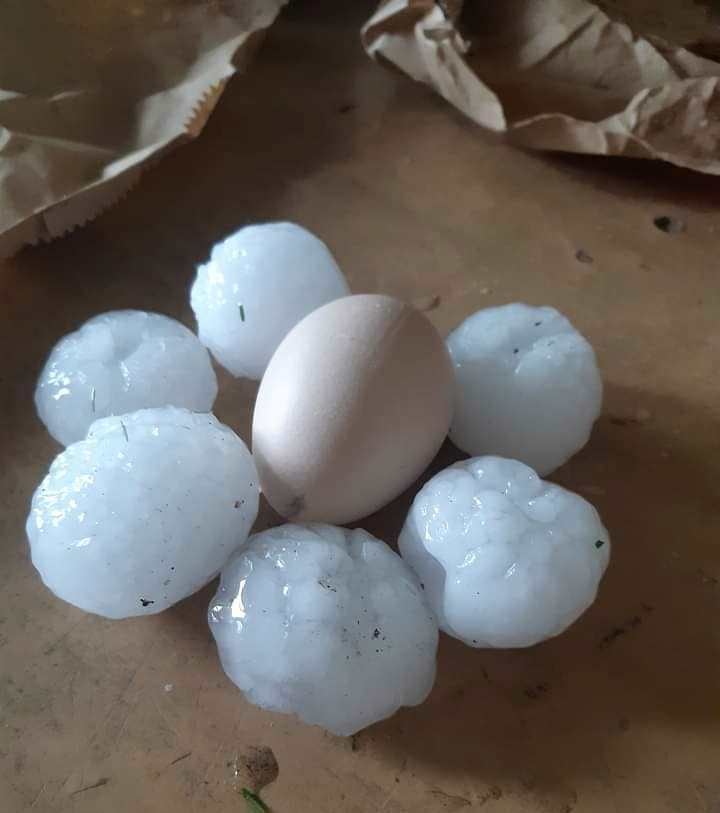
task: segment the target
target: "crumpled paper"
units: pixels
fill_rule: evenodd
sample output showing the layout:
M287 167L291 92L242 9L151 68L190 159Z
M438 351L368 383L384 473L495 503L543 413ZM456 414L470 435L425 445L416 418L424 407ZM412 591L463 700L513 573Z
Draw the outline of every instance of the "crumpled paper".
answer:
M229 77L246 64L261 36L288 0L46 0L5 0L0 9L0 256L9 255L24 244L57 236L95 216L135 183L144 167L169 149L196 136L204 126Z
M390 0L383 2L363 29L363 43L370 56L393 64L417 80L429 84L458 109L485 128L505 134L512 143L536 149L660 159L704 173L720 174L720 62L705 57L720 55L719 15L710 1L680 0L665 5L654 0L607 0L601 4L582 0L459 0ZM674 34L690 47L673 44L666 38Z

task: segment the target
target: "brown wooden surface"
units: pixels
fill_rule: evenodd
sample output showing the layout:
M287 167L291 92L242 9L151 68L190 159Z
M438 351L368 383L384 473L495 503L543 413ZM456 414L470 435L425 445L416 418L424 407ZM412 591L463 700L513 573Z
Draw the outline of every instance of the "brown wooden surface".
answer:
M273 30L248 76L231 84L201 139L163 160L120 205L66 239L27 251L0 266L0 417L0 808L3 812L156 813L246 810L237 788L250 782L244 762L257 760L253 746L273 749L280 773L262 794L276 813L477 810L487 813L716 812L720 810L720 503L718 219L718 181L655 165L541 156L511 149L484 136L426 90L369 62L358 47L358 29L369 5L300 3ZM437 683L428 702L346 740L249 706L222 673L203 617L213 586L163 615L111 623L62 604L46 591L29 563L23 528L30 495L57 449L35 417L31 398L38 369L54 340L100 310L129 307L159 310L192 324L186 293L194 270L212 243L243 222L278 218L297 220L327 239L356 291L386 292L420 303L443 332L478 307L516 300L555 305L568 315L596 346L607 385L605 410L588 447L553 478L595 502L613 535L613 558L597 604L565 636L526 651L474 651L443 637ZM217 414L246 437L254 387L223 377ZM363 523L368 529L394 544L410 495ZM666 235L652 224L662 214L684 219L686 232Z

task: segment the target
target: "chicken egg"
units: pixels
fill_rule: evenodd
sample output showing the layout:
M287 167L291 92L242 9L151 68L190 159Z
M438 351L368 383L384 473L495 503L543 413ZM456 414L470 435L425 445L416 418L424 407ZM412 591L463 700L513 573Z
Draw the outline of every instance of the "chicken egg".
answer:
M453 371L446 345L426 317L406 303L385 295L357 295L334 300L311 313L292 329L275 351L261 383L254 412L252 444L263 492L274 509L288 519L342 524L367 516L391 501L417 479L437 452L447 434L452 415Z

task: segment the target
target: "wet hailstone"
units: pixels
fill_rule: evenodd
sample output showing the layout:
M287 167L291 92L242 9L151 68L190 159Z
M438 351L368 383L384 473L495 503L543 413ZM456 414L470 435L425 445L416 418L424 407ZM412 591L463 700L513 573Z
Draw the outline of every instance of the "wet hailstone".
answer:
M156 613L197 591L216 575L234 551L245 542L258 511L258 481L252 457L241 439L209 414L199 414L170 406L101 419L91 426L87 439L69 446L56 458L34 495L27 525L33 563L47 586L60 598L87 611L114 619Z
M438 632L436 622L411 571L387 545L362 530L350 530L322 524L295 525L288 524L254 535L223 569L219 589L209 608L209 621L225 672L252 703L270 710L296 714L305 722L321 726L338 735L349 735L396 712L398 708L423 702L434 682Z
M480 457L458 463L434 476L419 492L410 510L399 540L400 553L420 579L442 630L474 647L526 647L561 633L593 603L600 580L609 562L610 539L595 509L580 496L540 479L535 472L520 462L493 457Z
M202 412L211 411L217 392L217 383L208 353L195 334L175 320L163 315L133 310L107 312L92 318L74 332L63 337L52 350L38 381L35 398L38 414L54 438L64 445L83 439L94 420L110 415L122 414L144 408L172 405Z
M520 460L544 475L559 467L587 443L594 423L601 411L602 384L593 349L562 314L550 307L537 308L517 303L478 311L467 319L448 337L448 346L455 367L456 385L455 415L450 432L451 441L470 455L492 454Z
M200 338L219 362L235 376L259 380L276 348L291 328L312 311L329 302L351 294L347 283L326 245L310 232L295 224L279 222L244 227L213 247L209 261L200 266L191 293L191 305L196 316Z

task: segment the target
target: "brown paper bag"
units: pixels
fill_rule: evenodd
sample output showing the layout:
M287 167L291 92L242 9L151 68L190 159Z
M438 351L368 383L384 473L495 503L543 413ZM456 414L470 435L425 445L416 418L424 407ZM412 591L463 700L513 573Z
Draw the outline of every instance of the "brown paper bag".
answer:
M11 253L26 243L52 238L95 216L133 185L148 162L199 134L230 76L247 63L262 32L272 23L285 0L35 0L9 0L0 7L0 256Z
M679 0L666 13L656 0L608 0L601 5L584 0L504 0L496 2L467 1L391 0L383 3L363 29L364 46L372 56L394 64L414 78L433 86L441 95L481 126L506 135L514 143L537 149L661 159L709 174L720 174L720 62L698 55L719 53L720 35L710 6ZM664 39L674 31L693 47L698 54Z

